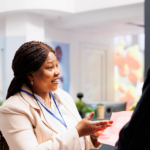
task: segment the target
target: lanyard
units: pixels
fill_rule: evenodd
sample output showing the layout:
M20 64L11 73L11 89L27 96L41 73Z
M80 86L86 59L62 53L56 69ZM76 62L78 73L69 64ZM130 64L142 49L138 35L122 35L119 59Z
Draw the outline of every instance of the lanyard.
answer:
M62 120L60 119L56 116L39 101L38 98L31 94L32 94L26 91L21 89L21 92L23 92L37 99L36 99L45 109L51 115L60 122L67 128L67 126L60 111L53 95L52 92L50 92L51 96L62 119ZM63 121L62 121L63 120Z

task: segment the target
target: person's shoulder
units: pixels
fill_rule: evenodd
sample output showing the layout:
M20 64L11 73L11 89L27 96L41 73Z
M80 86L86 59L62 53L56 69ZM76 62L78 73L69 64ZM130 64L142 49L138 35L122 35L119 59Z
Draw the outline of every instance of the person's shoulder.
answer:
M69 95L71 95L62 89L58 87L56 91L54 92L59 93Z
M10 97L6 100L5 100L3 104L0 108L0 112L5 113L12 113L21 112L19 113L23 112L23 108L25 108L25 105L28 105L24 103L26 102L23 102L19 97L19 93L16 93L16 94Z
M68 106L70 106L71 110L72 108L73 113L77 114L76 115L79 119L80 121L81 118L78 112L77 108L75 104L75 102L71 96L70 94L63 90L59 88L58 87L56 91L55 91L58 96L60 96L60 99L62 95L64 97L62 98L66 101L63 102L67 102Z
M68 93L62 89L60 88L56 88L58 89L54 92L59 96L60 100L62 97L65 103L66 102L69 104L71 104L69 105L75 107L75 102L69 93Z
M55 92L58 96L61 95L70 99L72 99L71 95L67 92L60 88L57 88L57 90Z

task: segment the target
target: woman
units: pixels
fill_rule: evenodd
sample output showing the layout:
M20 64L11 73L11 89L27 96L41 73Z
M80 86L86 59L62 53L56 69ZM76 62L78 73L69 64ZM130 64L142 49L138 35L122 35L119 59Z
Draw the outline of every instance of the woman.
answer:
M97 121L93 122L89 120L95 115L92 112L91 115L81 120L74 103L72 99L69 94L62 90L57 87L59 75L60 73L55 55L55 51L49 46L43 43L39 42L32 41L24 44L20 47L16 53L12 64L12 68L14 72L14 77L9 87L7 95L7 99L4 103L0 110L0 129L9 146L11 150L88 150L89 146L98 148L102 144L97 141L96 136L100 135L100 131L101 131L112 125L112 121L107 121L103 122Z

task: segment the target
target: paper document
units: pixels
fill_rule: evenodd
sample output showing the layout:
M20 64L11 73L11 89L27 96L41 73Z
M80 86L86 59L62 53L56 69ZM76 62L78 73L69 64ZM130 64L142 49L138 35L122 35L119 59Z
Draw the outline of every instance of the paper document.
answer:
M112 127L107 128L103 133L104 134L102 134L98 137L98 141L104 144L111 145L111 146L115 146L115 144L118 140L119 136L119 133L123 126L128 122L129 122L130 119L133 113L133 111L121 111L123 112L112 113L111 119L109 120L113 120L113 122Z

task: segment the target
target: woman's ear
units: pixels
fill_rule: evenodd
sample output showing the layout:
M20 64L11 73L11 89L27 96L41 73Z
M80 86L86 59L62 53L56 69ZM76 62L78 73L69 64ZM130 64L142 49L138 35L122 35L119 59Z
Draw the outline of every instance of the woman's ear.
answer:
M33 74L29 74L31 75L27 75L28 81L29 84L32 85L33 85L33 81L34 83L33 78Z
M33 79L33 74L29 74L31 75L27 75L27 77L31 82Z

